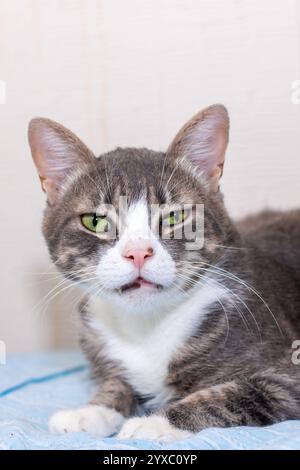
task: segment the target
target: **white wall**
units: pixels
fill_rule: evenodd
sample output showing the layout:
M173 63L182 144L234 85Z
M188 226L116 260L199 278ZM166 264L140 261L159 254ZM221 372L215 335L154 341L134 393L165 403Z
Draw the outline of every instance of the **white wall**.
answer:
M49 269L50 264L40 231L40 225L44 201L29 154L26 135L28 121L34 116L41 115L56 119L75 131L98 153L119 145L147 146L157 149L164 149L181 124L200 108L215 102L224 102L230 110L232 125L231 140L223 183L227 203L234 217L267 206L285 208L299 205L300 135L300 106L291 103L291 83L300 77L300 2L296 0L13 0L0 0L0 80L6 81L6 104L0 104L1 272L0 339L7 343L7 352L37 350L71 344L73 320L70 303L59 295L46 309L36 305L56 282L41 274Z

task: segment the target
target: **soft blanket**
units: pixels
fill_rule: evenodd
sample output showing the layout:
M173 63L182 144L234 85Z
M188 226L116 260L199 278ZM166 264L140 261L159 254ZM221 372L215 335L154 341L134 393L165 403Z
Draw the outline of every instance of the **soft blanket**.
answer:
M101 439L96 436L86 433L62 434L50 434L47 427L48 418L54 412L60 409L75 407L85 404L92 392L93 385L90 380L88 367L82 355L76 351L62 351L31 355L8 356L6 365L0 365L0 449L153 449L291 449L300 449L300 421L289 421L266 427L239 427L227 429L216 428L206 429L188 439L166 445L158 442L140 440L120 441L114 438Z

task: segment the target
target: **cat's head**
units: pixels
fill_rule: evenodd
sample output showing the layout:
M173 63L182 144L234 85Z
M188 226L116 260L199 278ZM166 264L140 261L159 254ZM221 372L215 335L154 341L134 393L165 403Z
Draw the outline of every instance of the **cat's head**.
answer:
M47 204L43 225L43 231L52 259L63 274L92 293L103 297L120 306L122 310L143 313L170 306L184 298L187 292L199 284L208 267L222 255L222 247L231 236L232 226L224 208L219 188L219 179L222 175L229 130L229 121L226 109L221 105L214 105L198 113L179 131L165 153L152 151L145 148L118 148L97 158L75 135L58 123L42 118L32 119L29 128L29 140L33 158L40 177L42 188L47 193ZM204 222L204 239L202 239Z

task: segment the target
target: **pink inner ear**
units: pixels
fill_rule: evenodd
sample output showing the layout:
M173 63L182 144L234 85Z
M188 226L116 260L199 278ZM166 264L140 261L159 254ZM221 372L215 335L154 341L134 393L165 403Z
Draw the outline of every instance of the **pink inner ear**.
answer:
M62 134L59 130L54 131L52 128L47 127L44 125L40 125L32 132L30 141L31 145L33 158L41 178L47 180L54 180L58 182L62 181L79 159L76 151L72 150L72 142L69 142L67 135Z
M60 174L56 167L60 167L63 171L63 167L62 163L64 159L63 151L63 142L59 142L61 139L59 132L55 132L51 123L46 120L37 118L31 121L29 128L29 141L32 153L32 156L40 177L43 180L53 179ZM58 143L60 143L61 151L58 151ZM66 143L64 147L66 147L67 147ZM66 148L65 149L66 154Z
M217 190L219 179L222 175L226 148L228 143L229 123L228 113L225 107L221 105L214 105L196 114L178 133L169 148L168 153L173 155L177 158L184 158L188 160L202 173L206 176L209 183L213 190Z
M29 126L29 141L33 159L35 164L41 181L42 189L47 193L49 200L53 200L57 195L62 184L68 174L69 174L80 165L92 162L94 157L90 150L70 131L54 121L42 118L37 118L32 120Z

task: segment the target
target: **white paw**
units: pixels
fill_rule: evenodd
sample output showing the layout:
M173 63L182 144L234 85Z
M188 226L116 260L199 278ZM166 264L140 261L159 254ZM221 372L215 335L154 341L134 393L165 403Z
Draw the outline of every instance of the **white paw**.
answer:
M190 432L181 430L171 425L167 419L162 416L154 415L147 417L138 417L127 420L121 429L117 437L120 439L130 439L134 438L143 439L150 439L165 442L170 442L186 438L190 436Z
M99 435L102 437L106 437L111 435L118 431L124 421L124 417L115 410L102 405L101 406L95 405L88 405L78 409L63 410L52 415L49 421L49 428L51 432L61 433L78 432L84 431Z

